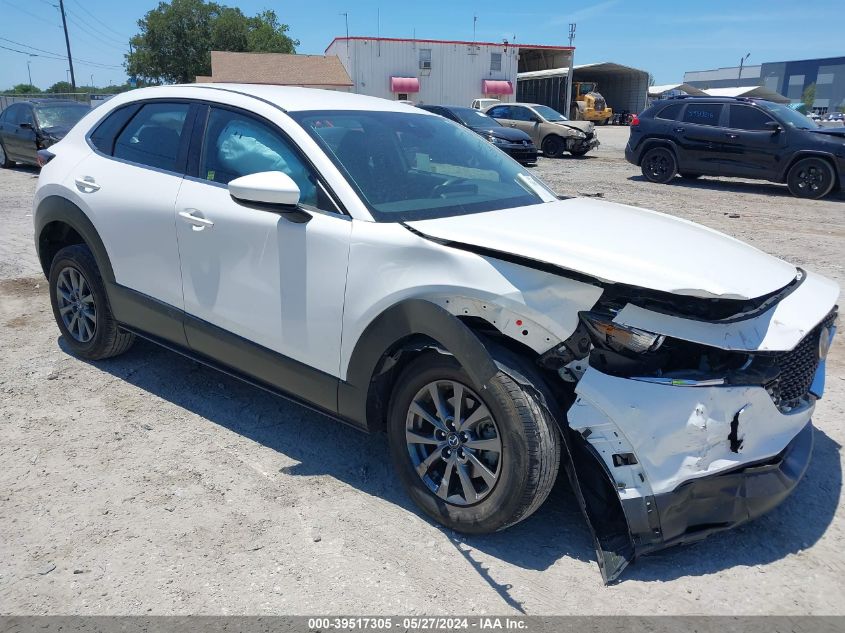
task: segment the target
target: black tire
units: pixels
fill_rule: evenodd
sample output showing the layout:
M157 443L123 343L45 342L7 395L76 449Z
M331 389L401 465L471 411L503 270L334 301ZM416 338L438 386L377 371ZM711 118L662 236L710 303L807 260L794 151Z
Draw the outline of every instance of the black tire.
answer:
M835 187L837 180L833 168L825 159L809 157L797 161L790 169L787 176L787 183L790 193L796 197L808 199L820 199L827 195Z
M680 173L680 175L683 179L690 180L695 180L701 177L702 175L703 174L689 173Z
M91 360L99 360L119 355L127 351L134 341L134 334L121 330L114 319L98 267L89 248L81 244L64 247L55 256L52 262L49 275L50 300L55 320L66 343L74 355ZM66 281L71 278L79 279L78 274L82 276L82 293L76 293L75 300L68 301ZM84 331L80 322L86 318L81 315L93 306L93 326L89 317ZM71 323L66 323L62 312L70 315ZM76 315L77 321L71 320Z
M672 151L663 147L658 147L649 150L643 155L641 163L641 170L644 177L650 181L656 183L665 184L671 181L677 173L677 162Z
M391 399L388 417L388 436L392 460L403 486L413 501L431 518L456 531L474 534L489 533L504 529L530 516L545 501L555 482L560 462L561 439L555 422L533 394L500 370L485 390L474 384L454 358L437 353L427 353L413 361L398 378ZM466 398L468 404L475 395L488 410L501 438L501 451L497 468L498 479L479 501L460 505L438 496L436 491L442 487L444 474L440 475L439 485L424 482L412 460L412 444L406 441L406 422L412 417L411 408L416 398L431 382L457 382L475 392ZM452 488L461 487L465 493L462 480L455 484L453 476ZM472 416L466 408L467 417L460 416L464 421ZM446 405L455 403L454 393L451 401L445 400ZM438 452L440 447L435 447L430 453ZM451 488L447 482L446 497Z
M10 168L14 165L14 161L10 160L6 151L5 147L0 140L0 167L5 168Z
M586 149L570 150L570 152L573 156L578 157L582 157L586 155L590 150L592 148L588 148Z
M561 137L552 134L548 136L543 140L541 148L545 157L554 158L561 156L565 150L565 143Z

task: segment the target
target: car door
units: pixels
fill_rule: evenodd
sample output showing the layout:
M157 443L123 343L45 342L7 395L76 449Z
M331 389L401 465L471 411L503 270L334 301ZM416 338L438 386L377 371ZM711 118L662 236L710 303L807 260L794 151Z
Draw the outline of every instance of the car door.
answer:
M773 129L769 124L777 124L774 118L755 106L742 104L729 104L728 109L728 118L724 133L725 160L729 165L733 175L757 178L775 178L779 170L779 158L786 143L786 132Z
M181 260L187 339L193 350L236 367L245 363L248 372L261 377L267 350L283 357L273 362L265 381L272 383L287 366L289 370L282 382L299 380L308 367L335 377L339 374L341 328L352 219L342 211L308 160L276 124L232 107L210 106L206 121L198 121L191 152L197 159L177 198L175 222ZM298 184L301 193L298 213L277 205L257 205L236 201L229 193L227 183L238 177L265 171L284 171ZM336 407L336 393L326 392L308 398L329 408ZM294 370L284 360L301 363L302 371ZM236 335L236 340L222 335L220 330ZM283 388L297 392L296 385L285 384Z
M541 144L540 131L540 120L538 115L529 108L524 106L510 106L510 117L509 126L521 130L529 135L537 146Z
M37 159L36 154L37 150L36 141L36 121L33 109L29 104L22 104L18 114L18 125L16 131L16 153L19 159L31 164L37 164Z
M33 163L33 158L29 157L26 147L27 141L31 141L34 154L35 143L34 120L31 108L28 104L20 103L9 106L5 120L3 140L6 151L10 159L23 161L27 160ZM20 127L28 123L30 127Z
M100 235L108 253L117 283L139 298L148 299L182 310L183 305L180 265L173 218L176 198L183 181L188 136L185 132L191 122L192 107L188 101L164 101L156 100L120 108L109 114L89 136L89 141L96 149L72 170L68 186L74 190ZM152 333L177 342L185 341L181 326L159 332L155 323L150 323Z
M725 144L724 130L720 126L723 107L723 103L700 103L690 101L684 110L682 118L672 129L681 151L678 157L681 170L696 173L720 173L724 159L722 152Z
M2 145L7 156L9 155L9 139L13 126L14 111L17 107L13 104L0 111L0 142Z

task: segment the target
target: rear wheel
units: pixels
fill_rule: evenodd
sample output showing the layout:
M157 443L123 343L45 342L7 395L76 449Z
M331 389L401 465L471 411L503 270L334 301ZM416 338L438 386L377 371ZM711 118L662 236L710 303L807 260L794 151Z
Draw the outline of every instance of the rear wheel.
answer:
M453 357L430 353L412 362L399 377L391 399L388 426L390 453L401 482L411 498L426 514L447 527L466 533L487 533L503 529L530 516L547 497L555 481L560 459L560 438L554 422L532 393L500 371L484 390L474 383Z
M818 158L805 158L797 162L789 171L787 178L788 187L793 196L811 199L818 199L827 195L833 188L836 182L836 177L832 166L825 160Z
M13 166L14 162L9 159L2 141L0 141L0 167L5 168L9 168Z
M88 359L97 360L119 355L128 350L134 340L133 334L120 330L112 315L101 276L91 251L84 245L73 245L61 249L53 259L49 276L50 300L56 322L68 346L75 355Z
M677 162L671 150L661 147L648 150L642 158L641 167L642 173L649 181L664 184L669 182L673 179L677 172Z
M554 135L550 135L543 140L542 147L543 153L545 157L553 158L561 156L565 149L565 143L561 137Z

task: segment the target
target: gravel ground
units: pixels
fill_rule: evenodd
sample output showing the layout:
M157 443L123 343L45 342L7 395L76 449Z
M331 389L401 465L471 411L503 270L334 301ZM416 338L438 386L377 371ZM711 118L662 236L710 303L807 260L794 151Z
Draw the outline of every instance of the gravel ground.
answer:
M528 521L494 536L463 538L424 519L403 495L388 465L385 437L365 435L141 341L121 358L90 364L67 354L51 317L44 282L33 253L30 208L37 173L23 168L0 171L0 590L0 614L412 614L844 614L845 552L841 446L845 438L845 355L840 335L828 364L828 396L817 408L814 462L795 494L776 510L753 523L696 545L670 550L638 561L615 587L602 587L587 531L565 483L561 481L544 507ZM627 128L600 129L603 146L587 159L541 160L535 171L563 193L588 195L661 210L719 229L802 266L844 282L845 206L842 195L824 201L798 202L781 186L747 181L710 179L667 186L649 184L622 157Z

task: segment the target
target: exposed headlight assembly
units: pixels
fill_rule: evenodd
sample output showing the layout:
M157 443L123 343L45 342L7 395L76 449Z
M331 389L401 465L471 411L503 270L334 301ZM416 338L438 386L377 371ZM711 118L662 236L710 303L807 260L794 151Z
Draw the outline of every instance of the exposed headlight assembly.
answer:
M580 315L588 330L595 346L600 348L609 349L616 352L642 354L656 351L663 343L666 336L619 324L613 322L612 316L593 312L582 312Z
M511 141L509 141L505 139L493 136L488 136L487 139L490 142L494 144L507 144Z

